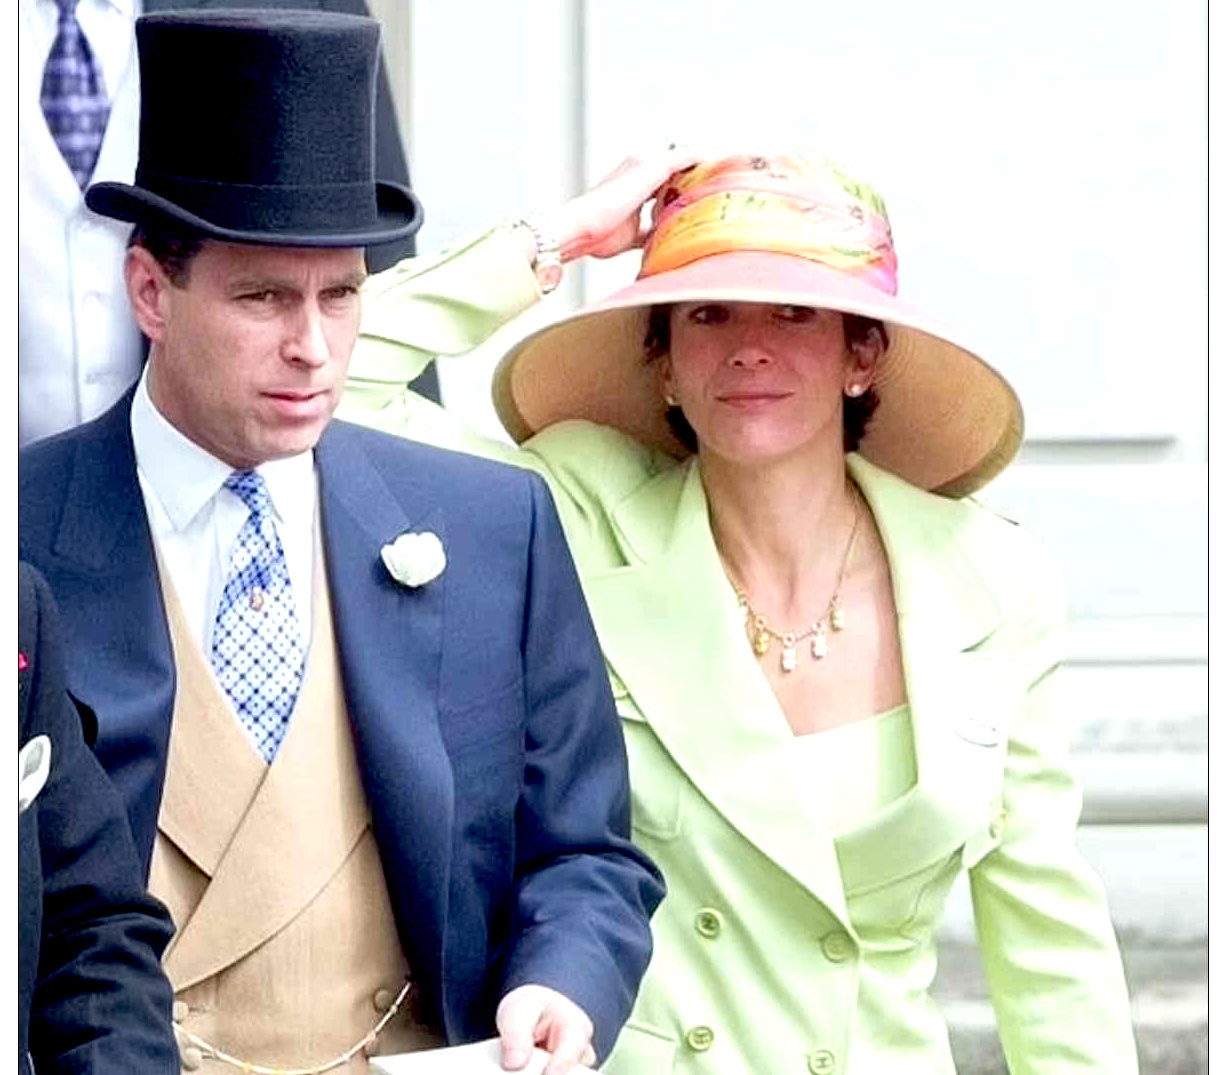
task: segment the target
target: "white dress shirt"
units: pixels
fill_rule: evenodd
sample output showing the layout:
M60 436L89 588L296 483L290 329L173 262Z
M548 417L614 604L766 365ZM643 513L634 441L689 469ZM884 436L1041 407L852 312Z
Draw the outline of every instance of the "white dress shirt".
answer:
M154 542L176 591L187 622L206 658L210 659L212 631L237 537L250 512L240 498L222 485L234 470L182 434L156 409L147 391L147 369L140 379L131 408L131 428L140 485ZM287 564L304 650L308 651L311 632L312 588L316 524L317 484L312 450L260 465L255 469L264 479Z
M22 445L97 416L110 406L138 376L143 355L142 339L130 312L121 271L130 225L96 215L84 206L83 195L47 128L39 100L44 66L57 32L58 10L54 0L19 0L19 382L19 440ZM133 23L141 11L141 0L78 0L77 19L97 61L112 109L92 180L133 181L137 155L139 116L139 75Z

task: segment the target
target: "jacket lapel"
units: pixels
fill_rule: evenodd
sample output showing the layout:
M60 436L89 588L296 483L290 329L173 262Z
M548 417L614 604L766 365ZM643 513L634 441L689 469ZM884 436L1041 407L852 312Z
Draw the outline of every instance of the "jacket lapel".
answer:
M343 683L359 764L387 881L409 962L419 973L444 983L443 956L453 828L453 776L441 736L437 704L446 581L445 573L424 586L411 590L392 579L380 558L380 548L407 530L435 532L445 544L445 517L425 483L398 478L392 495L366 449L378 436L334 421L316 448L324 551ZM403 443L396 442L397 459L402 463ZM403 923L411 923L411 934L404 934Z
M869 504L889 555L918 773L917 786L862 825L836 839L846 893L850 895L913 872L964 843L967 836L988 821L991 801L999 791L1009 717L1021 704L1026 686L1022 667L1009 655L978 648L1000 625L1003 614L963 543L980 514L976 506L923 493L853 454L849 457L850 472Z
M708 523L706 502L696 466L684 465L668 471L647 483L614 512L624 548L637 563L583 580L607 660L627 686L654 733L695 787L738 831L847 923L848 919L833 843L795 768L789 727L744 641L738 604L719 562ZM661 660L657 639L673 641ZM643 622L651 624L649 632L636 628Z
M173 659L155 561L130 435L130 407L132 390L77 438L76 456L52 553L60 561L47 571L69 632L68 689L101 716L96 753L125 800L146 877L150 860L164 774L175 682Z

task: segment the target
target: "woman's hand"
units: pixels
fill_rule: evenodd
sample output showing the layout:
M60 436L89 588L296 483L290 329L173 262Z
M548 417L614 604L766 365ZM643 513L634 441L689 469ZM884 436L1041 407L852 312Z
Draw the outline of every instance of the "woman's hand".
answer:
M641 209L670 176L697 163L697 158L685 149L672 149L646 159L628 157L595 187L554 210L534 215L533 221L543 233L556 239L560 243L562 260L568 262L587 255L608 258L643 244L647 230L641 227Z

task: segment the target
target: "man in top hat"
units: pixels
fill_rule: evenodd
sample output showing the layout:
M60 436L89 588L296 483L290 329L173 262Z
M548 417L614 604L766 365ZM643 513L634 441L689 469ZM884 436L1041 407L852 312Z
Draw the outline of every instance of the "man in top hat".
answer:
M140 102L134 23L140 14L220 7L305 8L369 15L366 0L17 0L18 195L21 205L18 254L21 284L18 307L18 435L21 446L98 416L138 378L148 348L128 307L122 269L128 226L93 213L84 205L83 192L90 181L132 179L136 165ZM375 109L375 176L407 185L408 170L385 64L380 64ZM414 252L411 237L367 250L370 271L378 272ZM425 389L430 398L439 398L435 376Z
M501 1033L505 1066L521 1067L533 1042L552 1052L551 1072L605 1057L630 1007L650 952L648 918L663 893L657 871L629 842L625 753L596 641L553 508L542 483L525 473L330 421L358 329L364 247L413 233L421 215L411 191L373 180L370 136L377 24L329 13L220 13L145 17L137 27L144 98L136 184L98 183L86 196L95 211L137 223L125 270L130 303L152 350L140 383L100 419L29 448L20 459L20 549L48 578L66 623L69 688L99 716L98 756L122 792L153 892L167 904L179 930L165 956L184 1067L207 1069L224 1061L280 1067L365 1066L365 1056Z

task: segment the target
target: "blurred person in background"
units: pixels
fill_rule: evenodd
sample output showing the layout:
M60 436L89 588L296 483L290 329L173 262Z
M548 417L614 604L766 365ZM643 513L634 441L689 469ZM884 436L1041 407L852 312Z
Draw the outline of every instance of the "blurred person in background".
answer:
M1009 1069L1021 1073L1137 1071L1125 981L1102 889L1074 845L1081 796L1068 760L1069 720L1056 701L1066 613L1061 578L1049 555L1021 529L970 498L1013 459L1022 438L1021 406L1007 382L961 343L956 332L897 297L895 248L882 198L836 165L791 155L735 156L697 164L676 151L654 161L628 162L600 186L554 212L493 231L433 258L407 262L368 282L364 325L341 414L377 427L507 459L542 473L554 493L594 617L629 747L635 839L662 867L670 892L654 921L656 955L607 1071L936 1073L954 1070L945 1023L927 993L936 969L935 934L951 884L967 870L984 963ZM518 449L476 437L406 388L432 354L460 354L554 287L567 260L620 253L645 240L641 272L633 285L529 335L509 351L494 376L494 405ZM639 235L640 208L656 192L649 235Z

